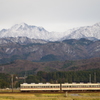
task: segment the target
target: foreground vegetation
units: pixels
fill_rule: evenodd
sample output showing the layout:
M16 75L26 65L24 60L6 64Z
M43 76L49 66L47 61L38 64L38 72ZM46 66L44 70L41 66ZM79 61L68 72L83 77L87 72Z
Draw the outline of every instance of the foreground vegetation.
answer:
M21 93L13 94L9 94L5 93L7 94L0 94L0 100L100 100L100 93L85 93L71 94L72 93L69 94L68 92L67 96L65 93L61 93L60 95L60 93L56 94L52 93L52 94L47 93L43 94L37 93L30 93L32 94L27 93L19 94Z

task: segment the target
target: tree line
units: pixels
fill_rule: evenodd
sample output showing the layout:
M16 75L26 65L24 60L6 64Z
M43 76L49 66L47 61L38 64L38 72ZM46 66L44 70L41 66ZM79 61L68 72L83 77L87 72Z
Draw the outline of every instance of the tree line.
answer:
M100 77L99 79L100 75L100 70L92 70L90 71L75 71L61 72L62 71L56 72L45 72L41 71L37 72L38 73L34 75L30 75L26 78L26 82L29 83L47 83L45 82L54 83L71 83L75 82L78 83L82 82L86 83L91 82L93 83L100 82Z
M28 83L48 83L46 82L53 83L74 83L72 82L79 83L81 82L86 83L90 82L95 83L100 82L100 69L96 70L82 71L67 71L69 72L65 71L49 72L39 71L39 72L28 75L25 79L18 79L15 77L19 75L13 75L13 82L14 88L18 88L20 85L21 84L25 82ZM9 88L13 87L11 86L12 82L12 76L9 74L4 73L0 73L0 88Z

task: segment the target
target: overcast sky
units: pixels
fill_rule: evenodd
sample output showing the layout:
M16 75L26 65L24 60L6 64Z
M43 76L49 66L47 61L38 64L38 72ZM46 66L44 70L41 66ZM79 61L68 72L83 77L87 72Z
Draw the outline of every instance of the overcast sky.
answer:
M9 28L15 24L19 24L23 22L24 22L30 25L41 26L45 28L46 30L51 31L57 31L62 32L75 27L86 26L92 25L98 22L100 22L100 0L0 0L0 30L3 28Z

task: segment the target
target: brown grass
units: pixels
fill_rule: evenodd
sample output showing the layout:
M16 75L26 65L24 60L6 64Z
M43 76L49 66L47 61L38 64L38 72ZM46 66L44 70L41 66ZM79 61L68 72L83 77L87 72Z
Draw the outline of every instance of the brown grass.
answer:
M57 93L59 94L51 93L52 94L48 93L44 94L36 93L14 93L16 94L9 93L11 94L7 93L4 93L0 94L0 100L100 100L100 93L81 93L76 96L68 93L67 97L66 98L65 93L63 94Z

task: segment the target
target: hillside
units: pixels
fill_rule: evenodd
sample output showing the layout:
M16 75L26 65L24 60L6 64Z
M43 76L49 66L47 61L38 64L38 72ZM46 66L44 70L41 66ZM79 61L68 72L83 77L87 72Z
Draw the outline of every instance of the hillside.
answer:
M12 62L19 59L24 60L32 61L37 62L55 61L61 61L70 60L87 59L96 57L100 57L100 43L99 39L98 41L93 41L85 39L75 40L76 39L65 40L61 42L55 41L57 42L46 42L40 41L43 43L40 43L36 41L35 41L36 43L31 42L27 43L28 41L28 38L24 38L26 39L23 43L21 42L22 43L15 42L11 42L13 39L13 37L11 41L9 40L5 40L9 42L8 43L4 43L0 44L0 64L3 64ZM25 42L26 40L27 42Z
M91 58L93 59L82 60L68 61L70 60L65 61L61 61L45 62L34 62L23 60L17 60L11 63L3 65L0 65L0 72L9 73L13 73L15 74L20 73L25 74L26 71L27 74L34 73L35 73L39 71L53 72L54 71L74 71L85 70L100 69L100 58Z

